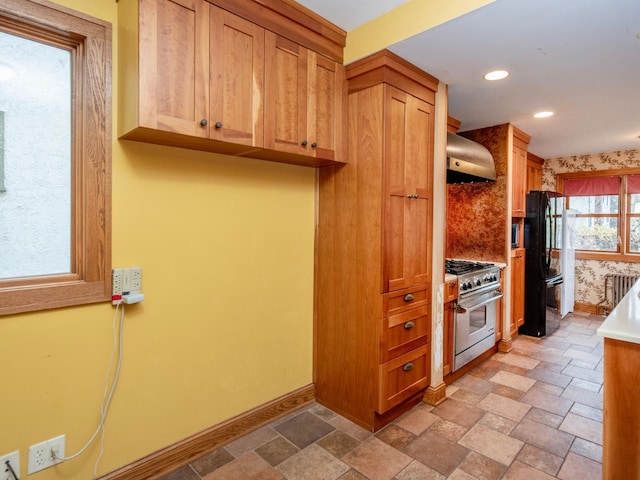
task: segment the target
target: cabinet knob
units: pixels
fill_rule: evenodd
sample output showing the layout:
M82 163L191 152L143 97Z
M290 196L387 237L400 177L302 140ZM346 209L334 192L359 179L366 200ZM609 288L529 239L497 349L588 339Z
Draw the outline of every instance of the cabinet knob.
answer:
M402 367L403 369L403 371L407 372L413 369L413 364L412 362L408 362Z
M404 323L404 329L408 330L414 327L415 325L416 324L412 321L406 321L408 322Z
M317 143L315 142L311 144L312 149L313 148L316 148L317 147Z
M208 125L208 121L206 119L203 119L200 121L200 125L204 127Z
M216 122L214 126L215 126L216 130L217 129L223 128L221 127L223 126L221 122Z
M404 300L405 302L409 302L414 300L414 295L410 293L409 293L404 296Z
M303 140L301 143L302 146L307 146L308 142L307 140Z

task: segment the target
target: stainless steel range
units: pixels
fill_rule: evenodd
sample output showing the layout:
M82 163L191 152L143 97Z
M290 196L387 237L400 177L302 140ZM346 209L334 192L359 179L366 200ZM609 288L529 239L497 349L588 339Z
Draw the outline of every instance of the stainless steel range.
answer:
M446 260L445 269L447 273L456 275L458 280L458 298L455 313L454 344L454 371L466 364L495 345L496 312L496 301L504 296L500 291L500 268L491 263L487 263L457 260Z

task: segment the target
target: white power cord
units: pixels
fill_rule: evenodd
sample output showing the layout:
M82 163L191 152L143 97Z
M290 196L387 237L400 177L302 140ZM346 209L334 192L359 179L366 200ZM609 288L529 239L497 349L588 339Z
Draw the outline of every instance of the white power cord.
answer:
M101 431L101 448L98 457L94 466L94 479L97 474L97 468L104 451L104 440L105 428L104 424L109 406L112 399L119 376L122 362L123 344L124 305L118 304L116 308L112 322L113 336L113 347L108 370L106 376L105 388L100 413L101 413L100 422L95 432L84 446L76 453L67 457L56 456L57 459L64 461L73 459L81 455L93 442ZM116 352L118 352L118 357L116 369L111 387L109 387L109 379L113 365ZM118 314L118 309L122 306L118 331L116 328L116 321Z

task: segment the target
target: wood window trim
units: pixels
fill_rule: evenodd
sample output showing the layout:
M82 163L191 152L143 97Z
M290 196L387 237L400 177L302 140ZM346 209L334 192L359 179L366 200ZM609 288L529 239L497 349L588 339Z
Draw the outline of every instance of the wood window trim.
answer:
M558 192L564 193L564 181L569 178L588 178L610 176L626 176L640 174L640 168L625 168L618 169L578 172L567 172L556 175L556 183ZM619 262L640 263L640 253L602 252L598 252L576 251L576 259ZM627 209L627 195L625 182L621 182L621 192L619 195L619 212L617 216L621 235L625 238L625 246L628 246L629 239L627 222L628 218Z
M4 0L0 5L0 30L29 39L36 39L70 50L73 64L72 125L72 231L71 274L6 279L0 280L0 315L107 301L111 299L111 89L112 33L111 23L106 22L44 0Z

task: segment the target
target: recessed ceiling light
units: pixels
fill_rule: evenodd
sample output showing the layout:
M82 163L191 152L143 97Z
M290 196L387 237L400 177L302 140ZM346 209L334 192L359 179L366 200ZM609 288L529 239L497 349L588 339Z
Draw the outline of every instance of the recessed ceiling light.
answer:
M535 119L536 118L544 118L549 117L554 115L554 112L548 111L544 111L534 114Z
M509 72L505 70L495 70L485 74L483 78L486 80L493 81L500 80L505 78L509 76Z

